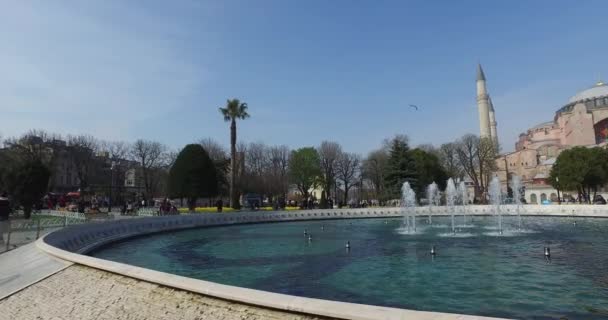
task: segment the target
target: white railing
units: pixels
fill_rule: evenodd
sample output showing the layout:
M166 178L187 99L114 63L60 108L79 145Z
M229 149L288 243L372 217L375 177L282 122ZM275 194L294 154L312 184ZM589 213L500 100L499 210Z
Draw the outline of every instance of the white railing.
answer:
M32 215L37 216L46 216L63 217L80 220L86 220L86 217L84 213L68 211L48 210L43 210L41 211L32 213Z
M157 208L141 208L137 210L137 216L143 216L148 217L155 216L159 216L159 209Z

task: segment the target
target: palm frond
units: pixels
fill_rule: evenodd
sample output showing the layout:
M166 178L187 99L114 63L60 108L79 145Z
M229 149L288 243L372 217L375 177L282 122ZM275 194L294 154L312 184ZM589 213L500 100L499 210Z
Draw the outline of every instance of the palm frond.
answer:
M250 117L250 116L247 111L248 107L247 103L243 103L239 105L238 116L241 119L245 119Z
M223 115L224 119L224 121L230 121L231 119L230 113L228 108L221 108L220 106L219 110L222 115Z

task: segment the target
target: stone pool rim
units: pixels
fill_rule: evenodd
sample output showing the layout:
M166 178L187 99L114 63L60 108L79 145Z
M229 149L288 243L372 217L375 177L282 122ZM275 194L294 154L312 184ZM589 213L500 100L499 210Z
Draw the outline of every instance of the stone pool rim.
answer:
M60 259L144 281L234 302L290 312L336 318L365 320L370 319L461 319L465 320L480 319L500 319L488 317L403 309L295 296L227 285L172 274L93 257L86 254L113 242L126 239L155 233L205 227L236 225L256 223L365 218L388 218L401 216L402 208L365 208L361 209L337 209L294 211L248 212L207 214L197 214L129 219L73 226L50 233L37 241L36 245L44 252ZM608 218L608 206L586 205L522 205L522 216L552 216ZM446 207L435 207L432 211L427 207L419 207L414 210L421 216L442 216L449 215ZM489 215L495 209L491 206L483 206L478 205L469 207L468 215ZM512 205L503 206L505 215L516 215L516 207Z

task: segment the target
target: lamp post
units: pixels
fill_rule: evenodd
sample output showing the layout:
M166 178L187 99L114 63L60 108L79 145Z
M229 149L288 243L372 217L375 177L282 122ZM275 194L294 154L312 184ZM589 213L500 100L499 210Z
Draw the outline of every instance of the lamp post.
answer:
M111 162L110 173L111 171L110 180L109 201L108 212L109 214L112 210L112 202L113 184L113 175L115 164L116 164L115 161L113 161Z
M561 205L561 201L559 185L559 177L556 177L556 185L558 201L558 204Z
M505 169L505 177L506 181L507 195L509 192L509 187L510 189L509 182L509 174L507 158L505 155L504 159Z

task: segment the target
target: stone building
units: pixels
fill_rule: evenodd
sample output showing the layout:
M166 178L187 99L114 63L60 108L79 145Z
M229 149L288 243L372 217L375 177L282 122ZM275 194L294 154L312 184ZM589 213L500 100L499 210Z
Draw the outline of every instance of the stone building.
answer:
M540 203L544 201L557 201L557 191L547 181L552 167L561 151L576 146L585 146L589 147L604 146L608 143L608 85L599 80L595 85L577 93L568 100L566 104L557 110L552 121L543 122L520 134L515 146L515 151L502 154L495 160L498 168L497 173L506 191L511 175L519 175L526 189L525 194L527 203ZM489 136L498 141L494 131L496 126L493 117L493 107L485 86L485 75L479 65L477 75L477 98L480 116L480 124L481 136ZM566 191L566 198L570 196Z

